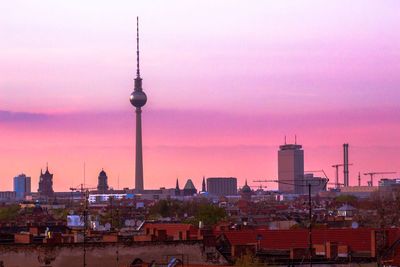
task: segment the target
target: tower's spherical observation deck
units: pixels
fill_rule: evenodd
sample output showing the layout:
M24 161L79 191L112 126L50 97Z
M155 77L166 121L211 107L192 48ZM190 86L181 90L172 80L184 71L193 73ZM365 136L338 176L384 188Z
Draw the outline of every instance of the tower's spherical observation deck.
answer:
M145 93L142 91L133 91L130 96L130 100L131 104L137 108L139 108L145 105L147 101L147 97Z

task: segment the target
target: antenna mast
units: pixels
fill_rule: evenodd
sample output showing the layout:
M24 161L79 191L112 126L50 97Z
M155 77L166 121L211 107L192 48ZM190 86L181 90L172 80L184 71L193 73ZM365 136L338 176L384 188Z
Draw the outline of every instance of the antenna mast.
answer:
M137 39L136 37L137 41L137 52L136 50L137 58L137 70L136 72L137 78L140 78L140 66L139 62L140 64L139 55L139 18L137 15Z

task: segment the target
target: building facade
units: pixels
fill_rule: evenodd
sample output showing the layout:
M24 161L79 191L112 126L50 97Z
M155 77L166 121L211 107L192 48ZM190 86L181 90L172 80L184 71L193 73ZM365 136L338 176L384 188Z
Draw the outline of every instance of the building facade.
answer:
M16 192L14 191L0 191L0 203L5 202L14 202L16 199Z
M311 186L311 194L314 195L318 194L319 192L326 191L327 189L327 184L328 180L326 178L318 177L315 176L311 173L304 175L304 186L302 187L303 193L304 194L308 194L308 184L312 185Z
M210 177L212 178L207 178L207 191L209 195L214 196L220 196L237 195L237 178L233 177Z
M106 173L103 169L99 174L98 179L98 183L97 190L102 193L103 193L107 192L109 188L108 183L108 178Z
M48 167L46 167L46 169L45 173L42 173L42 171L39 179L39 183L38 192L40 196L49 197L53 196L54 193L53 188L53 174L50 173L48 169Z
M400 178L391 179L387 178L383 178L378 182L378 186L381 187L395 187L400 188Z
M19 176L14 177L13 182L14 192L16 192L16 199L21 200L25 198L25 196L31 193L31 177L29 177L24 174L17 175Z
M280 150L278 152L278 178L279 186L278 184L279 191L283 193L294 194L302 194L304 190L303 186L304 182L304 152L301 145L293 144L286 144L280 146Z
M188 179L183 189L183 196L194 196L192 195L197 194L197 190L194 185L191 179Z

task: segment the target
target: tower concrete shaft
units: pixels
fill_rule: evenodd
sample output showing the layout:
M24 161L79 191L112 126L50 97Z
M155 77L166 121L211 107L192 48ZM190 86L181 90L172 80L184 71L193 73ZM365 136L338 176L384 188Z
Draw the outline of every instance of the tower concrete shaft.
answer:
M142 123L141 116L142 110L141 108L146 104L147 100L147 95L143 92L142 83L142 78L140 77L139 54L139 21L137 17L137 52L136 50L137 58L137 68L135 82L134 90L130 96L130 100L131 104L135 107L136 113L136 138L135 173L135 190L139 192L144 190L143 164L142 139Z
M136 108L136 146L135 175L135 189L138 191L144 190L143 168L143 163L142 142L142 126L141 115L142 111L140 107Z

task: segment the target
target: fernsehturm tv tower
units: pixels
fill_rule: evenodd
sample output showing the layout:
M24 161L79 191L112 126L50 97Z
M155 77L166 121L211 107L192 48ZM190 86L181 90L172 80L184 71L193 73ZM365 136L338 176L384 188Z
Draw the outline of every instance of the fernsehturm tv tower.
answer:
M141 112L142 112L141 108L145 105L147 101L147 97L142 88L142 78L140 77L139 58L139 20L137 16L137 68L135 82L134 90L130 96L130 102L136 109L136 149L135 172L135 191L141 191L144 189L143 168L142 141L142 133Z

